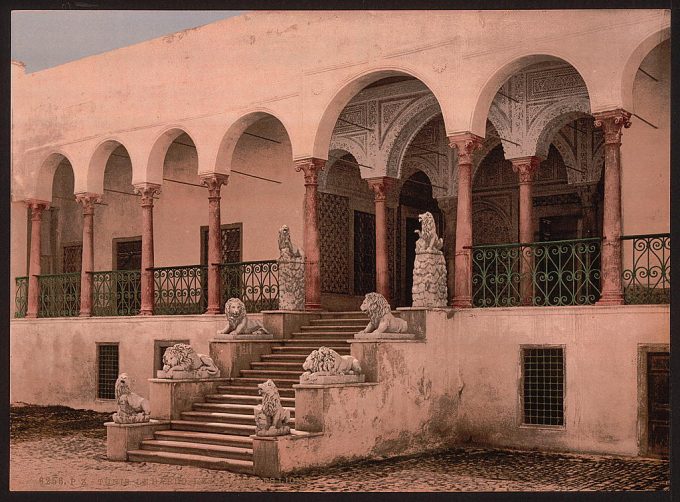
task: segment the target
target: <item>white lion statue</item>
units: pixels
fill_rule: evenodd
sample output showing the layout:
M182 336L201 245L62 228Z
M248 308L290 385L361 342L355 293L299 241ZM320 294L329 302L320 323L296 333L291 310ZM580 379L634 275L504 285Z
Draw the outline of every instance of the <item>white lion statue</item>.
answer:
M318 349L311 352L307 357L303 365L305 372L300 378L301 382L305 380L309 380L312 375L317 376L346 375L357 375L361 374L362 370L358 360L350 355L342 356L332 349L323 346Z
M285 261L289 261L293 259L298 259L302 257L298 248L293 245L288 225L284 225L279 229L278 244L280 252L279 260Z
M131 388L129 376L125 373L121 373L118 377L115 383L115 396L118 407L118 411L112 414L112 418L115 423L122 424L149 422L150 418L150 404L148 400L133 392Z
M378 293L373 292L365 295L364 301L362 303L360 308L362 312L366 312L369 317L369 322L365 329L356 334L374 333L372 334L389 333L406 333L408 328L405 320L396 317L392 314L390 306L385 297Z
M209 356L204 354L198 354L190 345L179 343L165 349L163 357L163 368L164 378L178 378L172 374L176 372L189 373L193 373L193 378L199 378L220 377L220 371ZM186 376L180 376L181 379Z
M258 385L258 392L262 397L262 404L255 407L256 436L274 436L290 434L290 427L288 424L290 421L290 411L282 407L278 390L273 381L270 379L265 382Z
M434 219L430 212L426 212L418 216L422 230L414 230L420 236L416 243L416 252L426 252L441 251L443 244L443 239L437 236L436 227Z
M225 304L225 314L229 324L222 330L218 331L218 334L229 334L233 335L246 334L268 334L268 331L257 321L247 318L245 305L239 298L229 298Z

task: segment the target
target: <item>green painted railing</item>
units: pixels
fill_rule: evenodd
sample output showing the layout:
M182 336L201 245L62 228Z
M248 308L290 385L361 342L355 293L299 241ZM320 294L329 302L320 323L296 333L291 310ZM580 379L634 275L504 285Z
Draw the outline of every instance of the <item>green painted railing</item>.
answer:
M200 314L205 312L207 307L207 266L197 265L189 266L165 267L153 267L154 281L154 314L161 315Z
M225 301L232 297L240 298L244 303L248 312L259 312L263 310L278 310L279 289L278 284L278 264L276 260L266 260L262 261L240 262L220 264L221 286L221 311L223 311Z
M72 273L48 275L42 275L38 276L39 296L38 317L71 317L79 315L80 305L80 272Z
M473 307L503 307L524 305L545 306L586 305L595 303L600 297L600 238L514 244L472 246L473 272L472 276L473 294Z
M623 284L625 304L661 304L670 303L670 233L659 234L637 235L624 236L621 238L625 253L625 247L632 245L631 267L623 271Z
M92 311L92 316L131 316L139 313L141 304L141 274L139 270L119 270L115 271L104 271L92 272L92 288L93 292Z
M16 277L15 280L16 287L15 294L15 318L24 318L26 315L28 299L28 276L22 277Z

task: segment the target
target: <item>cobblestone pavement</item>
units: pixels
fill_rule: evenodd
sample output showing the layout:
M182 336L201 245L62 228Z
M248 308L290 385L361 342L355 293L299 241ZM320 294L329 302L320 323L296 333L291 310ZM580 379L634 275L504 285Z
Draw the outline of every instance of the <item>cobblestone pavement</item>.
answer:
M669 465L667 461L468 448L462 448L413 457L358 462L349 466L334 467L312 471L280 480L266 479L223 471L151 463L113 462L106 460L105 428L86 426L81 430L58 430L48 434L45 428L36 428L30 433L15 433L22 428L13 426L10 442L10 490L125 490L252 491L551 491L574 490L667 490L669 486Z

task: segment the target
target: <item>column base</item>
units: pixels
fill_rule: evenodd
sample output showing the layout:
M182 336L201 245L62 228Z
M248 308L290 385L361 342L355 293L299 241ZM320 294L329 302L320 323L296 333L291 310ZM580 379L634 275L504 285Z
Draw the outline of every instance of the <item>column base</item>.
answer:
M153 315L153 311L151 310L139 310L141 311L137 314L140 316L151 316Z
M623 295L609 295L603 296L595 304L601 306L616 305L622 305L625 303L624 300Z
M321 305L320 303L305 303L305 311L318 311L322 310Z
M220 311L219 308L208 308L208 310L203 314L206 315L220 315Z
M91 312L83 311L82 310L79 314L79 317L90 317L92 316Z
M452 303L452 307L457 308L472 308L472 301L470 297L458 297L454 299Z
M38 318L37 313L26 313L25 318Z

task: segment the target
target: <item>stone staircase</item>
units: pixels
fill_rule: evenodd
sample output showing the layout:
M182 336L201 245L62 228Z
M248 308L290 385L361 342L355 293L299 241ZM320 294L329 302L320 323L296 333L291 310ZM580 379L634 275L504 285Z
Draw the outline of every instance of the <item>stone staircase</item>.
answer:
M240 377L232 378L229 384L217 386L217 393L206 395L203 402L194 403L191 411L183 412L180 420L172 420L170 429L154 432L154 438L142 441L140 450L127 451L129 461L165 463L231 471L253 474L253 455L251 435L255 433L254 407L262 401L256 385L271 378L279 389L282 405L291 411L291 427L294 433L295 393L291 385L299 383L299 377L303 372L302 365L309 353L321 346L330 347L342 355L350 354L350 344L346 341L367 325L367 317L359 312L324 312L319 319L311 320L309 325L303 326L288 339L272 345L270 354L262 355L260 361L251 363L250 369L240 371Z

